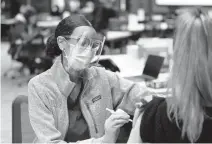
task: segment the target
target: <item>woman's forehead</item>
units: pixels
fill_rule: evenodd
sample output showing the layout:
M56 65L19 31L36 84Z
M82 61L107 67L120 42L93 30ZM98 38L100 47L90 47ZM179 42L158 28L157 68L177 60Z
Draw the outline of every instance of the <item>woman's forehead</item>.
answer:
M75 28L73 32L72 31L72 36L80 37L81 36L85 33L85 36L91 38L96 38L97 36L97 34L95 30L94 29L94 28L87 26L81 26L76 28Z

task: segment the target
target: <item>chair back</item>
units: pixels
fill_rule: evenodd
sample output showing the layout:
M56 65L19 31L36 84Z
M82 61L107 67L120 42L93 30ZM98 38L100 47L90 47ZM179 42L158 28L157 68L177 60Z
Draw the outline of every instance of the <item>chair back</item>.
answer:
M23 95L19 95L21 96L16 97L12 104L12 143L32 143L35 137L35 134L31 126L29 118L28 107L28 97Z

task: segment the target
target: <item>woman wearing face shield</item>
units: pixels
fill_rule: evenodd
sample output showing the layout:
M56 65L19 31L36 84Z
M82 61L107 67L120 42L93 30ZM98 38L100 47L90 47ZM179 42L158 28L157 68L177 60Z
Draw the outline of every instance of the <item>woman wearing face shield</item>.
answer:
M192 8L188 9L182 9L177 17L176 22L174 41L173 48L174 51L173 56L173 63L170 80L169 87L171 90L171 97L164 98L158 97L154 97L149 103L145 105L145 108L138 105L134 116L134 127L131 133L128 143L142 143L140 142L149 143L212 143L212 139L211 135L212 131L212 79L212 73L211 69L212 65L212 47L211 43L212 33L212 20L207 13L207 12L199 8Z
M114 73L106 70L102 68L91 65L91 62L97 60L103 47L104 39L97 35L96 31L92 27L90 23L86 20L84 16L78 15L73 15L62 20L58 25L55 31L55 34L50 37L47 42L47 54L57 58L50 69L31 79L28 85L29 103L29 113L30 121L36 135L35 142L53 142L57 143L62 142L85 142L89 143L106 142L104 143L116 142L120 127L129 122L130 115L133 115L135 108L135 103L147 93L146 89L120 77ZM126 112L118 112L110 113L105 109L108 108L114 110L120 109Z

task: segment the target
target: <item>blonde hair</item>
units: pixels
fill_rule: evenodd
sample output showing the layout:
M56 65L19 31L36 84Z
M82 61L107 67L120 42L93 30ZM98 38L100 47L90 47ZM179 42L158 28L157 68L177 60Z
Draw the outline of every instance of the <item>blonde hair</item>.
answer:
M212 49L211 45L212 35L212 25L211 20L208 15L204 13L199 9L191 9L184 12L178 16L176 23L176 30L174 42L174 49L172 73L171 85L172 91L172 98L167 99L167 111L169 119L174 119L178 126L182 131L181 137L187 136L190 142L194 142L198 140L202 131L203 124L205 117L204 106L208 105L206 104L212 105Z

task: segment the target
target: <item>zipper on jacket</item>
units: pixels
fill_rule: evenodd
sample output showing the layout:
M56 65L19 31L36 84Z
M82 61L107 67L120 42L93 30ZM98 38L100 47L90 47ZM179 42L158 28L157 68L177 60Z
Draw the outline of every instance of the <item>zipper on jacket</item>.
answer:
M85 119L87 124L90 122L88 121L86 115L87 117L86 113L82 110L83 106L85 110L87 108L83 105L85 104L82 104L82 97L84 94L87 88L87 86L89 82L89 79L85 84L83 90L83 91L80 95L80 101L79 101L81 109L82 115L84 116L84 120ZM89 127L89 134L91 138L91 131Z
M98 133L97 125L96 124L93 116L90 117L92 117L92 121L93 121L96 134ZM91 115L91 111L89 106L87 102L86 105Z
M70 123L69 119L69 115L68 104L67 106L67 110L68 114L67 112L68 118L68 124L66 126L66 132L64 136L64 141L65 139L66 138L69 127L69 121ZM67 103L67 98L66 101Z
M87 88L87 86L89 82L89 80L88 80L85 85L84 88L84 89L80 96L80 105L82 109L82 107L86 108L85 109L87 108L90 114L90 116L92 119L95 129L95 133L97 134L98 132L96 124L92 116L91 115L91 111L87 103L86 102L86 106L86 107L84 107L85 106L85 105L82 104L82 97ZM87 120L86 119L86 113L81 110L84 117L87 123L87 125L89 121ZM91 136L91 131L89 128L90 132L90 138Z
M91 138L91 133L92 133L90 129L88 122L89 124L89 122L86 117L87 115L81 110L82 113L87 124L88 124L89 131L89 135ZM80 103L80 107L86 109L86 106L85 108L81 101L83 100L81 98L80 101L81 99Z
M81 101L81 97L84 93L87 87L88 82L87 81L83 89L83 90L79 96L79 100L80 98L79 103L80 107L82 107L81 103L80 99ZM66 138L69 127L69 111L68 106L67 104L67 108L68 114L67 112L68 118L68 125L66 125L66 132L64 136L64 141L65 139ZM66 101L67 103L67 98ZM85 117L84 114L83 116ZM83 115L83 112L82 113ZM90 134L90 133L89 132L89 134Z

